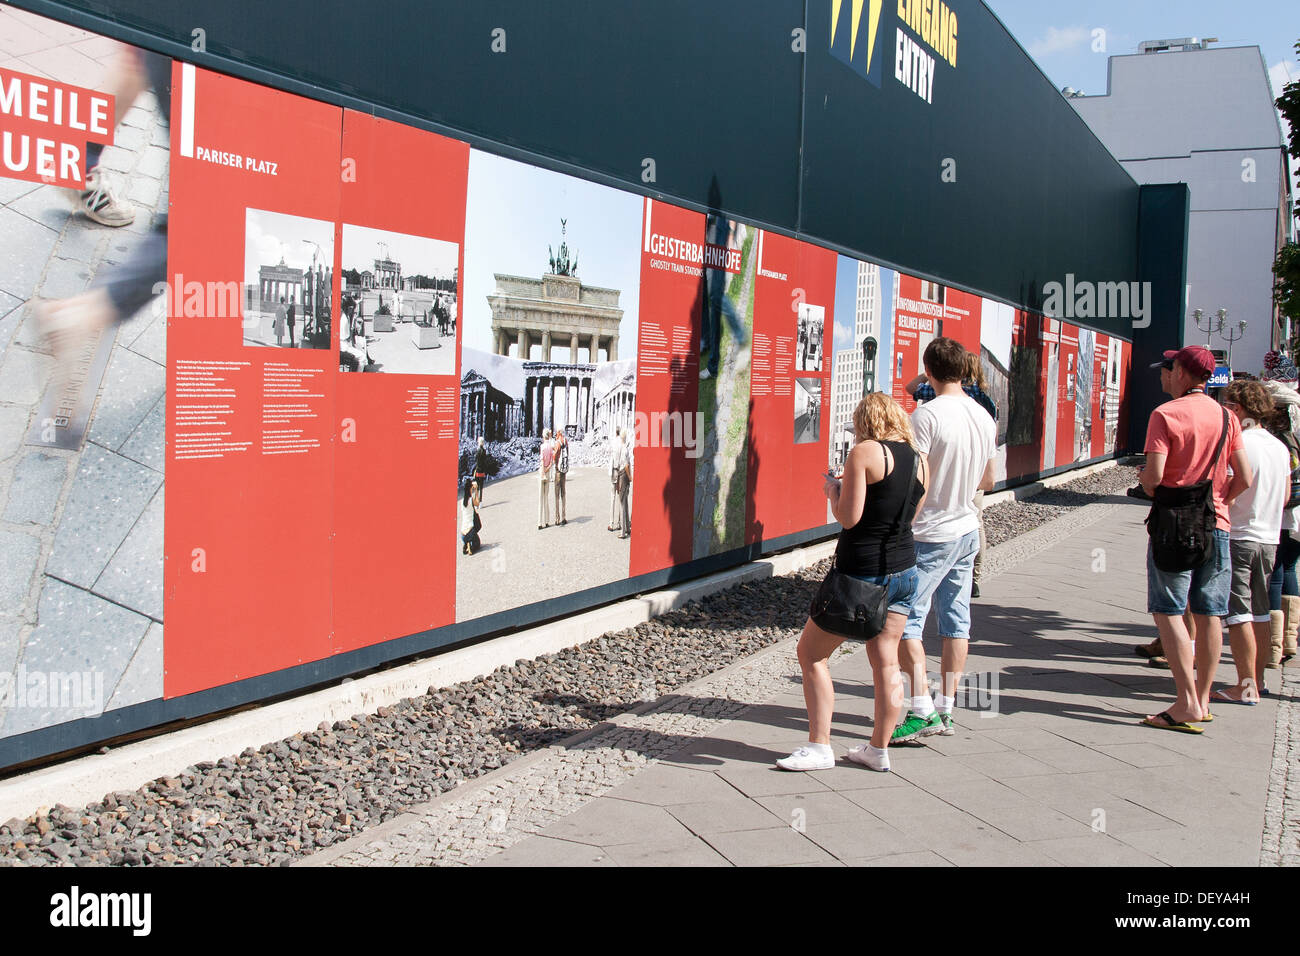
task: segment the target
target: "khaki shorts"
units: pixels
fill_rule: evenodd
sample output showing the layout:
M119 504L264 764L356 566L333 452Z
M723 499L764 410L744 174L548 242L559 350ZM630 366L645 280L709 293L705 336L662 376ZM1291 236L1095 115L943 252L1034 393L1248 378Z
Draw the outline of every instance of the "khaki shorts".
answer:
M1230 540L1230 549L1232 571L1229 610L1225 623L1229 626L1248 622L1265 623L1270 621L1269 580L1272 573L1276 555L1277 545L1248 541Z

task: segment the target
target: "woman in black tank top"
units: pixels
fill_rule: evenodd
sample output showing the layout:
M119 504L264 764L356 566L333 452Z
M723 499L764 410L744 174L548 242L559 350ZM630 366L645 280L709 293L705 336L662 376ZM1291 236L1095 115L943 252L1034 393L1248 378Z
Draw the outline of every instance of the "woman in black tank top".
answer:
M842 528L835 557L837 570L889 588L889 609L883 631L865 642L873 674L874 722L871 742L850 750L848 759L876 770L889 770L887 747L900 713L903 692L898 662L898 644L918 585L910 523L923 502L929 479L928 462L914 449L910 422L904 410L888 395L877 393L866 396L853 413L857 443L848 456L841 478L828 478L823 489ZM809 742L776 763L785 770L829 769L836 759L828 743L835 696L827 659L846 638L825 631L809 618L797 647L809 717Z

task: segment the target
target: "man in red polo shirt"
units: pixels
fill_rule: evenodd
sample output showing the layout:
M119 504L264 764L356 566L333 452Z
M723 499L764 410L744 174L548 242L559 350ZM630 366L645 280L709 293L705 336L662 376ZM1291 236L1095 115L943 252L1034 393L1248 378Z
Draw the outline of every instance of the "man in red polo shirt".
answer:
M1209 697L1222 647L1221 618L1228 613L1231 573L1228 502L1252 484L1253 476L1235 416L1228 413L1225 426L1224 409L1206 394L1206 384L1217 365L1211 351L1201 346L1188 346L1165 358L1172 358L1168 391L1174 398L1155 409L1149 420L1141 485L1152 496L1157 486L1184 487L1212 478L1216 518L1214 555L1200 568L1179 572L1162 572L1155 565L1148 546L1148 611L1153 615L1175 683L1176 700L1168 710L1143 721L1153 727L1200 734L1202 721L1209 712ZM1190 604L1197 635L1195 648L1182 617ZM1196 672L1193 679L1193 652Z

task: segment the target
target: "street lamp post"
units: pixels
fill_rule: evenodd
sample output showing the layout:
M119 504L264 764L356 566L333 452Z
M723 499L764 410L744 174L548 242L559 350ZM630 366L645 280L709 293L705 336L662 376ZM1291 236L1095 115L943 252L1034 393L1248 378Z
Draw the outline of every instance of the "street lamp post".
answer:
M1248 325L1247 320L1241 320L1237 323L1236 330L1236 334L1232 334L1232 327L1228 327L1228 330L1220 332L1221 336L1229 343L1227 362L1230 371L1232 367L1232 347L1234 342L1242 337ZM1220 315L1226 315L1226 310L1220 310Z
M1196 327L1207 335L1206 347L1210 349L1213 333L1222 331L1227 314L1226 309L1220 309L1215 316L1209 317L1206 325L1202 327L1202 320L1204 316L1203 310L1197 308L1193 313Z

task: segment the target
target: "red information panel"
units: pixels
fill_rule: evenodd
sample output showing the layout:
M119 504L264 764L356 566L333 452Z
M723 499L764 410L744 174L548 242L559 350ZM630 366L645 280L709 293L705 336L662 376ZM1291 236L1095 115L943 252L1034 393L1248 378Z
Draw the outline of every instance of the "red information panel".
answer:
M760 236L755 303L747 534L746 543L770 539L825 522L826 505L819 476L826 471L829 437L832 340L837 256L831 251L763 231Z
M1070 464L1077 455L1076 437L1078 430L1076 418L1076 404L1079 378L1077 365L1079 354L1078 327L1064 323L1058 323L1060 348L1058 358L1056 421L1057 436L1055 465L1060 466Z
M643 229L636 413L649 423L690 416L693 423L698 404L702 311L706 290L691 248L705 243L705 216L646 198ZM693 512L696 465L700 448L687 448L684 442L637 445L631 519L633 534L629 574L635 576L692 560L693 554Z
M907 392L906 386L924 371L922 359L924 351L931 340L944 334L943 286L899 272L895 279L897 284L896 305L893 317L893 363L891 389L892 396L909 414L915 410L917 403Z
M173 697L327 656L330 649L332 572L330 532L334 498L331 447L338 359L332 346L333 240L339 208L340 109L179 64L174 68L171 191L168 349L165 697Z
M942 334L957 341L968 350L979 356L981 345L980 329L982 306L981 296L946 288L943 293L944 307Z
M334 530L335 586L333 590L335 653L451 623L455 615L456 494L460 309L469 146L461 142L348 110L343 116L341 225L336 248L336 273L348 281L338 320L339 378L336 406Z

